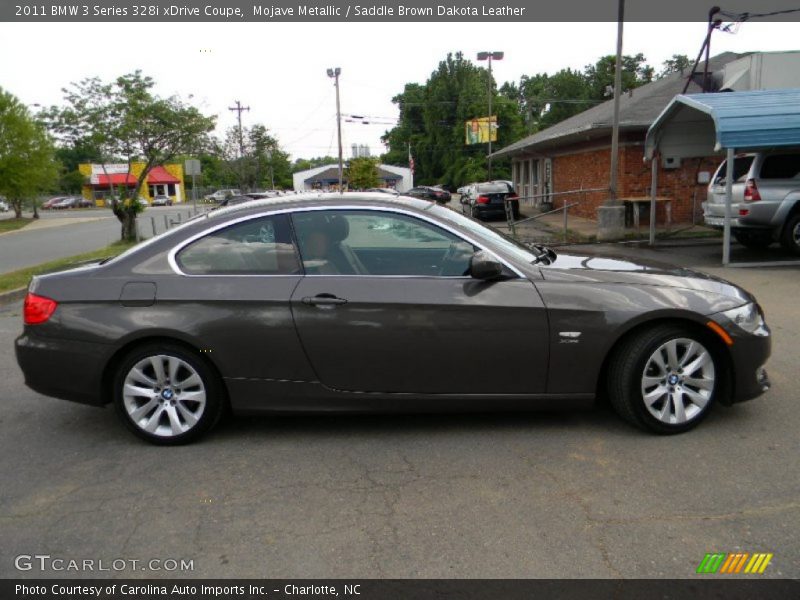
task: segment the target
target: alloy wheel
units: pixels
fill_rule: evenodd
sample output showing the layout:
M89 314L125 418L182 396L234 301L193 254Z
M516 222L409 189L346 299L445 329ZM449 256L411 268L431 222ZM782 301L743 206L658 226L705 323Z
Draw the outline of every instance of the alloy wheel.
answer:
M194 367L184 360L174 356L159 354L141 359L131 368L124 379L122 393L123 404L129 418L141 430L152 435L168 438L184 434L190 430L200 421L206 407L206 387L201 377Z
M698 417L711 399L715 388L715 371L713 358L707 349L697 341L687 338L674 338L658 347L646 361L641 381L642 398L649 413L663 423L674 425L687 423Z

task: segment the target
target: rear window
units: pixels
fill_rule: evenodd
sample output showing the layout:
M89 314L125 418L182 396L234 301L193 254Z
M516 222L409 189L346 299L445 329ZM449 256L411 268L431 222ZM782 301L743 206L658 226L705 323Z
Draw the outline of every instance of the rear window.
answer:
M734 158L734 182L743 182L745 179L751 167L754 157L752 154L747 156L742 156ZM724 161L720 167L715 180L716 185L725 183L727 172L727 161Z
M800 154L776 154L774 155L769 155L765 158L761 167L760 179L793 179L800 176Z
M476 186L479 193L509 193L509 189L507 185L502 183L492 183L490 184L484 184Z

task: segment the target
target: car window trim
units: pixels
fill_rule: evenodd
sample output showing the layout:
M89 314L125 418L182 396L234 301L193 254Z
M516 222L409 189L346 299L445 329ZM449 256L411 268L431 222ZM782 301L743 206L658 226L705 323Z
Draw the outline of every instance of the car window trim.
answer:
M431 218L401 208L389 207L362 206L347 204L331 206L294 207L271 210L245 216L225 222L193 235L176 245L169 251L167 258L169 266L176 274L187 277L341 277L409 278L416 277L454 280L460 277L451 276L377 275L342 274L306 274L304 268L301 274L192 274L183 272L177 262L176 256L183 248L197 240L227 227L246 221L273 215L315 211L357 210L395 213L417 218L449 232L463 241L469 243L492 256L496 260L513 272L516 276L523 279L528 279L518 268L492 250L459 231L447 225L442 224ZM293 243L295 247L295 252L299 251L295 233L292 226ZM471 278L468 276L459 276L463 278Z

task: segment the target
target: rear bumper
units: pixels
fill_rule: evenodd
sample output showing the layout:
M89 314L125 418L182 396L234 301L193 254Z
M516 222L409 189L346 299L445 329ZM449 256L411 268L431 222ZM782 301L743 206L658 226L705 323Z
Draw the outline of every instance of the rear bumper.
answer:
M44 395L91 405L99 406L108 403L112 399L102 396L102 377L110 347L104 345L32 336L24 333L15 340L15 348L17 361L23 373L26 385L33 390Z

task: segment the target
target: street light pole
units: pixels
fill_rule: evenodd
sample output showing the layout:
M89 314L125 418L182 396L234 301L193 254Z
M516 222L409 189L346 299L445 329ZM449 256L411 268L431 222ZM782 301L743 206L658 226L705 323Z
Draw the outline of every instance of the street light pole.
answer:
M339 83L339 76L341 72L340 67L326 69L328 77L335 78L336 98L337 124L338 154L338 174L339 190L340 194L343 193L343 157L341 131L341 113L340 106Z
M489 133L488 146L487 169L487 178L491 180L492 168L492 160L491 156L492 150L492 111L493 84L492 73L492 60L502 60L504 56L504 52L491 51L493 52L482 51L484 52L478 52L477 57L478 61L488 60L489 84L488 113L488 129Z

